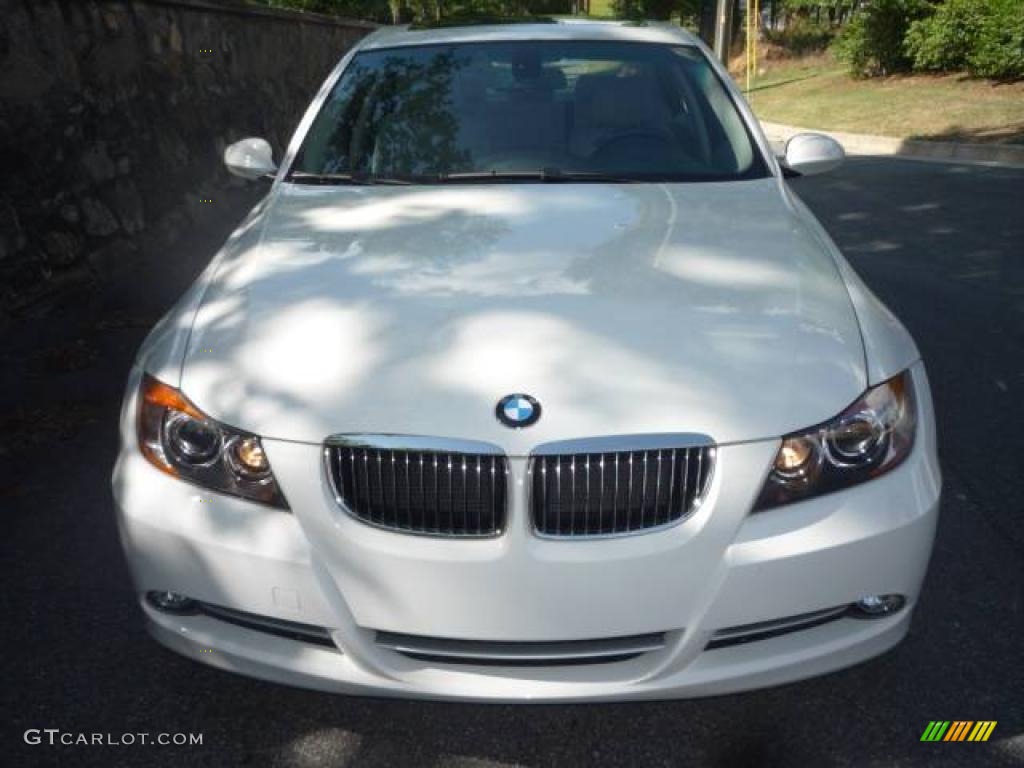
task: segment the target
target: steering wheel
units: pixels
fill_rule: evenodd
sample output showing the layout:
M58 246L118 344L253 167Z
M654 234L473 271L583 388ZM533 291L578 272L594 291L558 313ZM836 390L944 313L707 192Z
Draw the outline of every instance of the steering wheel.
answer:
M655 154L655 157L674 154L674 143L670 135L666 132L651 128L633 128L618 133L602 141L590 154L590 159L605 159L613 149L628 142L638 143L659 144L663 145L661 151Z

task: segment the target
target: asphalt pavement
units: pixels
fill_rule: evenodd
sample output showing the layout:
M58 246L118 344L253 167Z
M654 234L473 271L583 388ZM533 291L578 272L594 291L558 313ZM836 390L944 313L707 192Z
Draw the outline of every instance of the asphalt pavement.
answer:
M2 670L0 752L6 765L273 766L460 766L685 765L733 768L744 766L1024 766L1024 274L1024 171L859 157L832 174L792 181L870 286L906 322L924 354L935 396L945 487L936 548L910 636L882 658L826 677L748 694L686 701L588 705L478 705L361 699L321 694L251 680L193 663L157 646L145 633L134 601L111 510L109 477L116 450L116 415L128 365L147 329L229 230L195 233L172 255L111 289L69 300L53 315L20 319L0 329L0 460ZM73 733L202 733L202 746L57 746L25 744L25 730L50 728ZM918 740L930 720L997 720L988 743L923 743ZM237 218L248 201L239 198L230 213Z

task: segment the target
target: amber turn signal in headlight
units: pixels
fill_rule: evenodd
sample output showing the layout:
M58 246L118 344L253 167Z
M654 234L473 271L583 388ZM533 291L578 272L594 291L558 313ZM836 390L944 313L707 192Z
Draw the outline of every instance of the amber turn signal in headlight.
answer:
M912 448L916 423L912 381L908 371L870 389L835 419L803 432L784 436L768 476L754 507L756 511L787 504L861 483L891 470L904 460Z
M140 391L138 415L138 434L140 449L149 462L164 472L206 488L288 510L288 505L275 480L259 436L225 425L205 415L177 390L144 373Z

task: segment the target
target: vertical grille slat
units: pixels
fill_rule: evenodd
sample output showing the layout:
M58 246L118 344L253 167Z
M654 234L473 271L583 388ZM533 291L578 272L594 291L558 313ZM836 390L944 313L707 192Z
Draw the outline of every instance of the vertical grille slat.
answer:
M546 457L541 457L540 461L541 467L541 507L543 519L542 525L545 530L548 524L548 514L549 510L548 497L548 467L549 463Z
M466 457L462 455L461 462L461 476L462 484L461 488L462 502L462 530L468 533L469 513L468 507L469 499L469 494L467 484L467 464Z
M410 464L410 452L404 452L404 457L405 461L404 468L405 508L405 519L408 527L412 527L411 504L412 500L411 493Z
M653 516L655 525L660 525L662 521L660 518L661 504L661 490L662 468L662 452L659 448L656 453L656 472Z
M447 536L486 537L498 535L504 530L506 517L508 463L506 457L494 454L442 452L327 444L325 466L338 502L354 517L369 524L402 532Z
M643 451L641 495L640 508L640 528L648 527L645 524L645 515L647 508L647 488L649 472L648 469L648 451Z
M496 479L496 458L492 455L490 458L490 519L490 528L494 530L497 517L497 510L495 493Z
M703 482L704 474L704 462L702 454L698 453L697 458L698 469L697 470L698 484Z
M373 496L380 498L380 503L375 506L378 513L377 518L379 522L383 522L383 518L386 511L384 496L383 467L383 450L377 450L376 453L377 482Z
M476 490L475 497L480 498L482 502L485 497L481 494L482 489L481 456L476 456L476 471L475 480ZM474 533L479 535L483 517L487 510L482 508L480 516L479 514L475 521L475 528Z
M584 461L585 472L584 479L583 506L583 526L584 530L590 530L590 455Z
M394 523L395 527L401 527L401 520L400 516L401 508L400 500L398 494L398 473L396 463L395 450L390 451L390 465L391 485L393 494L392 507L394 510Z
M684 463L683 486L682 484L681 493L685 506L689 506L689 491L690 485L689 481L690 463L690 449L685 450L682 458Z
M613 508L613 518L611 530L614 532L617 528L618 499L619 497L619 484L620 454L615 452L615 482Z
M668 515L667 520L671 520L675 487L676 467L676 463L677 451L670 451L671 455L670 460L671 464L668 491L667 507Z
M345 494L345 482L343 474L341 470L340 460L337 454L330 458L332 465L332 470L338 479L339 492L343 497Z
M530 514L535 529L540 535L565 538L616 535L639 532L679 521L693 512L703 498L710 483L715 449L708 447L676 448L534 456L530 460Z
M575 532L576 514L577 505L576 502L576 458L575 455L571 457L570 472L571 489L570 506L570 518L573 526L572 531Z
M432 476L434 492L433 495L433 507L434 531L441 531L440 496L440 475L438 465L438 456L434 453L433 460L433 469Z
M456 464L454 458L451 454L446 454L444 465L444 470L443 477L445 489L444 506L447 511L446 530L456 530L456 497L455 472Z
M562 512L562 497L561 466L561 462L557 457L554 461L555 465L555 479L557 492L556 515L556 528L560 530L561 528Z
M372 518L372 502L369 493L370 484L369 479L369 452L365 452L362 457L363 461L364 477L365 482L362 488L362 492L368 515Z
M630 518L633 516L629 510L633 503L633 466L637 457L633 454L629 454L630 459L626 464L630 474L630 479L626 486L626 530L630 530Z
M421 451L418 455L419 477L419 498L424 511L425 513L428 507L425 477L426 473L425 469L426 465L424 461L424 455Z

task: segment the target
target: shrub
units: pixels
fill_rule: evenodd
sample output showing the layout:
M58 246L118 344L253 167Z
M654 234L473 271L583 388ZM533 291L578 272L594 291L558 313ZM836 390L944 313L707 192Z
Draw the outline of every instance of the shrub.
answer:
M765 37L767 41L780 47L797 56L820 51L826 49L833 39L833 33L827 26L817 23L803 16L795 16L788 20L785 28L778 30L765 30Z
M852 74L859 77L870 75L869 66L871 62L871 45L868 39L867 27L862 16L856 16L845 25L835 39L831 50L836 59L846 64Z
M833 47L836 56L850 67L851 73L857 76L885 75L909 69L912 62L905 52L904 39L911 24L929 13L931 6L924 0L869 0L842 30Z
M988 0L992 11L982 21L975 47L968 58L967 65L968 71L977 76L1008 79L1024 77L1024 2L1020 0Z
M974 75L1003 78L1024 76L1024 3L1019 0L947 0L933 15L911 24L906 37L906 49L915 69L925 71L967 71Z
M913 22L908 29L905 41L907 55L911 58L915 70L945 71L965 69L969 57L976 47L987 4L986 0L950 0L939 7L933 15Z

